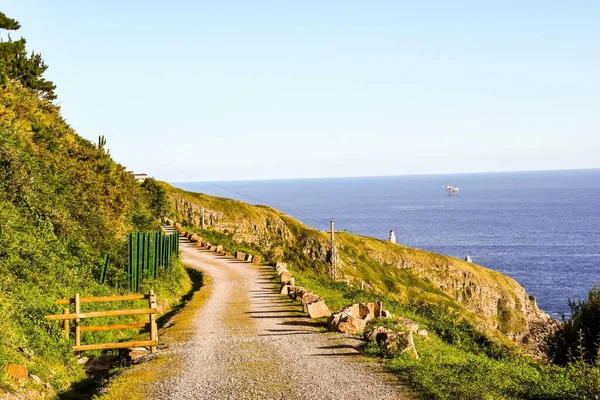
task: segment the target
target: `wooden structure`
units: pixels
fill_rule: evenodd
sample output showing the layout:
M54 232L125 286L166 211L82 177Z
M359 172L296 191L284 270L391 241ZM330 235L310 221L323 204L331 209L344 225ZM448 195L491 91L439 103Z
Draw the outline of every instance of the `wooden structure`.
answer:
M72 349L77 352L83 351L105 349L113 349L143 346L150 346L152 352L156 352L156 347L158 343L158 337L156 321L157 305L156 296L151 288L148 294L140 294L94 297L80 297L78 293L72 298L57 299L55 304L74 304L74 313L71 313L69 308L63 308L63 314L47 315L44 317L51 320L63 320L63 327L66 339L70 339L70 321L75 319L74 334L75 343ZM141 329L148 328L150 340L81 345L81 332L88 332L127 329ZM148 299L148 308L119 310L100 311L88 312L81 312L80 305L86 303L144 300ZM141 315L149 315L148 322L135 323L131 324L119 324L96 326L80 326L80 319L100 317Z

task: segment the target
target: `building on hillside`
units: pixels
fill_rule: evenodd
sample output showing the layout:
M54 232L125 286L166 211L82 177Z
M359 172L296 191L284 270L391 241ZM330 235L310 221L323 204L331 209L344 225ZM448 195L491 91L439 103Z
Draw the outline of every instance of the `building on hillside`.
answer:
M143 173L135 173L132 171L127 171L132 174L137 182L143 183L145 180L149 178L149 177L147 174Z

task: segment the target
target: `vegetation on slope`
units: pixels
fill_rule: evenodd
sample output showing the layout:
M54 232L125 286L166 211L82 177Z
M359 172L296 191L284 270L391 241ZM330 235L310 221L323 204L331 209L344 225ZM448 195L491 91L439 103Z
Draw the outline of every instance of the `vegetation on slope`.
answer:
M77 135L61 117L59 108L50 102L50 92L44 92L29 79L13 79L16 64L33 69L20 54L6 56L6 43L0 43L2 82L0 86L0 327L2 334L0 345L0 393L15 389L3 372L7 364L26 365L31 373L50 383L56 392L68 391L71 383L83 377L83 372L63 335L57 322L45 320L43 315L62 311L53 303L56 298L71 297L76 293L86 296L115 294L128 292L125 266L127 257L126 233L136 230L155 230L159 228L158 217L165 212L165 194L161 186L151 181L141 185L123 167L112 160L105 149ZM189 287L189 280L182 266L177 262L155 282L146 282L146 286L154 285L164 306L176 301L177 296ZM137 334L133 331L110 331L84 334L84 341L116 341ZM112 257L104 284L98 283L101 263L106 253ZM4 14L0 14L0 27L7 23ZM30 382L30 390L42 389ZM91 310L96 306L85 304L85 310ZM33 71L41 79L41 73Z
M565 366L559 366L535 360L519 351L518 347L488 331L482 332L460 313L443 304L428 301L426 297L418 299L399 298L391 293L382 293L371 290L361 290L344 282L333 282L318 269L295 268L293 264L288 266L295 276L297 285L305 287L322 296L333 311L349 304L382 300L393 315L411 319L417 322L420 328L428 331L427 337L414 335L415 344L420 356L417 361L406 354L397 354L385 359L389 368L400 375L415 391L420 398L439 400L467 399L478 400L505 399L509 400L582 399L595 399L600 397L600 373L599 368L579 361ZM204 240L221 245L229 252L241 251L252 254L259 254L268 261L273 253L254 244L237 242L231 235L214 230L186 227L202 236ZM372 357L385 358L385 353L372 341L363 347L364 352ZM393 329L398 318L371 320L367 327L383 326Z
M398 301L419 301L443 306L490 334L499 337L501 333L514 340L523 340L529 335L529 324L546 321L549 317L536 307L535 302L516 281L496 271L451 257L411 248L368 237L363 237L340 231L336 236L339 261L338 278L358 288L364 280L367 288L375 293L384 294ZM315 230L276 210L265 206L252 206L238 201L187 192L165 184L174 208L174 217L192 227L201 226L201 211L205 210L205 225L212 230L228 234L236 241L256 245L263 249L269 258L287 261L296 268L323 276L327 275L330 253L329 234Z

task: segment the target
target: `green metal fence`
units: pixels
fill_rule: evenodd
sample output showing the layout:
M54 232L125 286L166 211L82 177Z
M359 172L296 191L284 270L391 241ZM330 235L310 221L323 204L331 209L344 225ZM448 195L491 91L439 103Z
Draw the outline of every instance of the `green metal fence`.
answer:
M129 260L128 265L128 274L131 290L135 292L139 292L140 284L143 277L151 277L156 280L158 268L165 268L169 266L171 259L173 255L177 256L179 251L179 235L177 231L169 236L160 231L155 232L140 232L130 233L128 237Z

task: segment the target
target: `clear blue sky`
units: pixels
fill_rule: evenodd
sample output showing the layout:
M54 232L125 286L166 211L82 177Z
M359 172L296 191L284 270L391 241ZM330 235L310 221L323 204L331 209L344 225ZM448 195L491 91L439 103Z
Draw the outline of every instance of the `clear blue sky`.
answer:
M21 22L20 34L28 40L29 48L42 53L50 67L46 75L56 83L63 115L80 134L94 141L102 133L113 156L127 167L168 181L221 180L414 174L419 173L589 168L600 168L600 2L591 0L376 2L354 1L168 1L52 1L4 0L0 9Z

